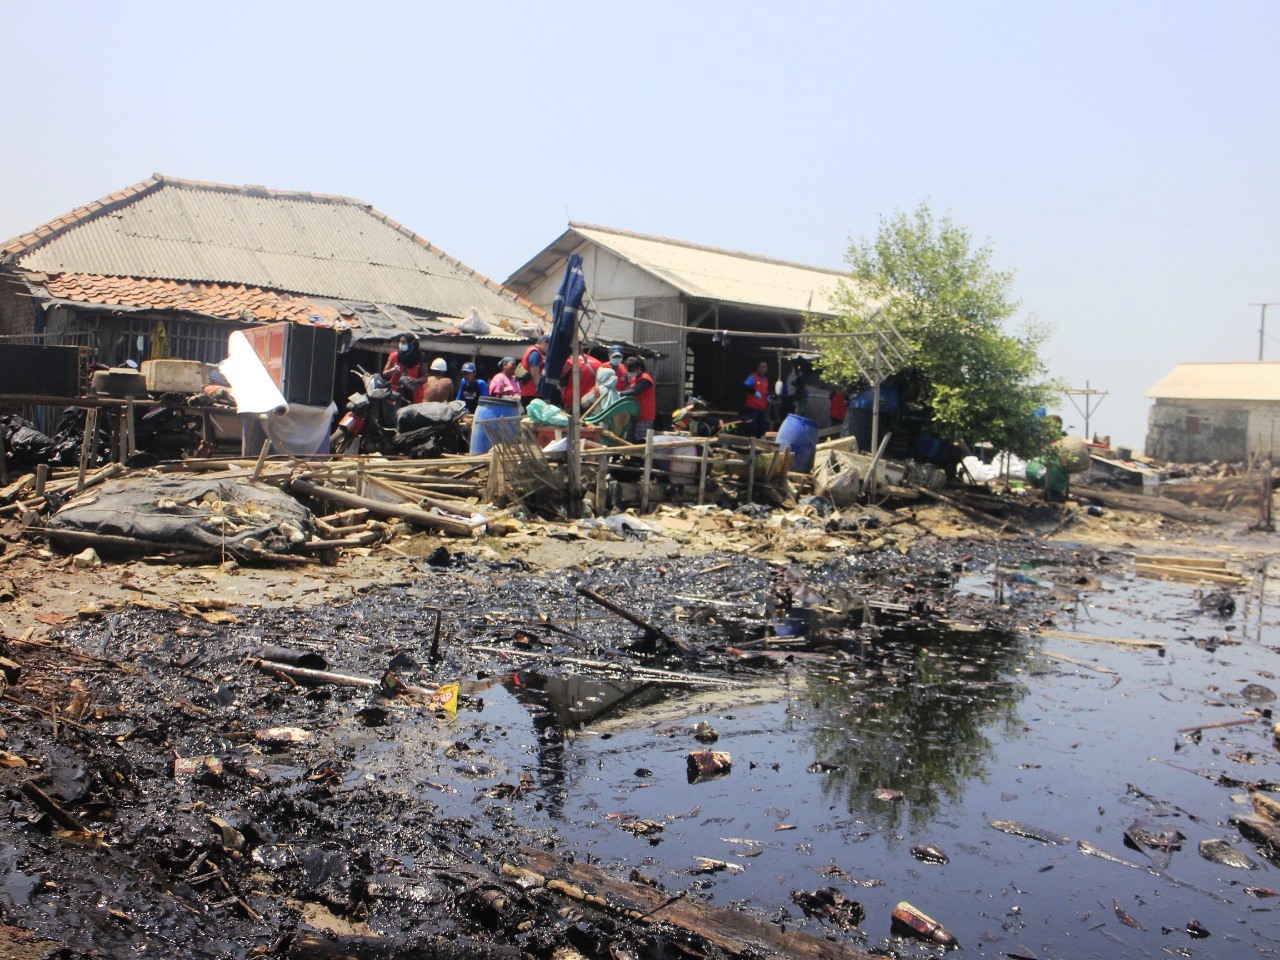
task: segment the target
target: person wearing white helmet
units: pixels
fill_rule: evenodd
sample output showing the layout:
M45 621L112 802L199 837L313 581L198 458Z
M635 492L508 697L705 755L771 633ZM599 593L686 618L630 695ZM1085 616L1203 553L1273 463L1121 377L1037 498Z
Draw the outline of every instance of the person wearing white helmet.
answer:
M430 370L423 393L423 402L448 402L453 399L455 390L452 379L448 375L448 364L443 358L437 357L430 363Z

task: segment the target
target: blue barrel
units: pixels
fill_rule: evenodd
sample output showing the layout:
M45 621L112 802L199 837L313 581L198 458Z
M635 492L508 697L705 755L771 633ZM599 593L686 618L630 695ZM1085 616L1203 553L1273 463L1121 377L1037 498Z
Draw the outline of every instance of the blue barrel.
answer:
M486 421L505 419L513 419L518 422L524 413L519 400L510 398L482 397L478 401L471 430L470 453L474 455L486 454L494 444L495 438L488 433L485 428Z
M819 432L817 421L794 414L787 414L777 432L777 441L783 449L791 448L794 452L792 467L797 472L807 472L812 469Z

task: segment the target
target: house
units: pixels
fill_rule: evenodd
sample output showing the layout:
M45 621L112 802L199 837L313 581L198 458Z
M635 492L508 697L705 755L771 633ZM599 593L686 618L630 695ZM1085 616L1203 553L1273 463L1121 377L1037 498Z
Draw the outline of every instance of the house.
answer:
M616 340L650 347L663 356L647 364L657 386L659 415L671 412L693 394L731 411L741 410L743 381L762 358L769 361L771 377L778 376L780 358L796 353L805 314L829 316L837 311L831 299L845 272L606 227L572 222L560 236L509 277L503 286L548 310L562 281L567 259L572 253L581 253L588 294L586 309L598 324L592 338L603 345ZM808 414L826 425L826 403L815 397ZM719 336L719 331L734 331L731 337Z
M280 321L336 327L343 332L343 345L367 365L375 364L401 333L414 333L427 350L462 357L499 357L530 341L548 318L529 302L479 274L365 203L344 197L191 181L158 175L72 211L0 246L0 335L11 341L88 346L92 358L112 365L161 356L212 362L224 358L230 331ZM473 311L484 323L463 322ZM344 393L347 383L339 382L334 394Z
M1150 411L1146 450L1147 455L1173 462L1244 461L1256 454L1267 455L1280 448L1280 361L1243 361L1235 362L1193 362L1180 364L1144 394L1156 401Z

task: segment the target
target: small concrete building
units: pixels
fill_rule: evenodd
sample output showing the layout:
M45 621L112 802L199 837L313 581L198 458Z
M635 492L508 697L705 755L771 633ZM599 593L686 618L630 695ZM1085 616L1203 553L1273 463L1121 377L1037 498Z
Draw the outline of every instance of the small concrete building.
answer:
M1171 462L1244 461L1256 454L1266 455L1280 451L1280 361L1241 361L1237 362L1196 362L1180 364L1144 394L1156 401L1150 411L1146 455Z
M797 351L805 314L829 316L837 312L831 298L846 272L572 221L565 232L505 280L504 287L545 310L550 310L572 253L581 253L588 295L587 308L599 322L594 339L604 344L617 340L652 348L663 356L647 366L656 383L659 415L668 414L693 394L708 399L714 406L737 410L742 404L742 382L762 358L769 362L771 377L778 378L780 357ZM808 413L823 425L828 421L824 392L813 391ZM753 333L797 335L788 338L758 337ZM715 335L720 330L735 331L729 339Z

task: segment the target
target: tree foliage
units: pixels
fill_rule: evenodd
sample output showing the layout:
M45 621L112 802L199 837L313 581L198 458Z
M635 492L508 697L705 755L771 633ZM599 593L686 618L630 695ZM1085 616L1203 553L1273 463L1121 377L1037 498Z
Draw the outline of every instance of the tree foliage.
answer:
M919 399L931 414L931 432L942 439L990 442L1024 456L1039 453L1055 431L1035 410L1053 401L1062 388L1048 378L1039 351L1048 331L1030 318L1014 333L1005 329L1021 305L1011 294L1013 274L993 268L990 247L973 245L970 234L946 217L935 219L926 201L913 212L883 217L875 240L852 242L845 258L851 269L849 281L841 282L836 300L841 312L834 318L811 318L809 329L821 332L862 333L888 320L908 343L908 368L923 388ZM824 338L815 341L821 354L817 367L826 380L840 384L860 379L848 339Z

